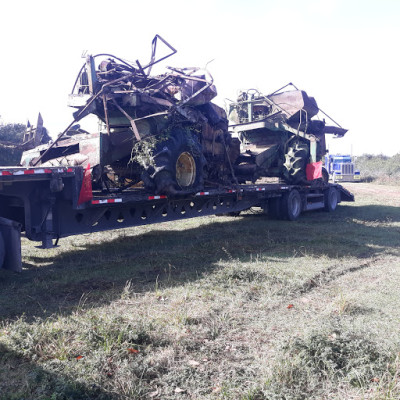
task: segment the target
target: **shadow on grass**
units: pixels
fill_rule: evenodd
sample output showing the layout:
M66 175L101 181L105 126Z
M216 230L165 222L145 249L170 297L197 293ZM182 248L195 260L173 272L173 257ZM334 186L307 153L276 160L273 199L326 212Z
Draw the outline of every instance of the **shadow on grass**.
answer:
M362 260L377 256L382 252L395 253L400 244L400 228L389 224L400 221L400 209L396 207L370 205L366 206L340 206L335 213L316 212L304 214L299 221L293 222L269 220L266 216L248 213L238 218L223 218L211 217L208 222L193 228L185 226L184 230L171 230L172 224L155 225L153 230L138 235L135 229L123 231L116 239L99 244L87 244L70 251L59 251L50 256L45 251L25 257L23 274L16 274L0 270L0 319L17 318L24 314L27 320L56 314L68 314L85 304L95 306L106 304L120 297L128 280L136 292L154 291L160 284L164 287L180 285L185 282L195 280L218 267L219 261L233 259L245 262L256 256L266 259L290 259L304 255L315 257L323 256L338 260L351 256L361 259L360 265L364 265Z
M32 363L13 350L0 343L0 362L1 366L0 373L0 400L11 400L27 398L34 399L80 399L111 399L110 395L105 393L99 388L93 385L90 387L80 382L72 381L60 371L54 371L46 370L36 363ZM70 361L75 363L75 360Z

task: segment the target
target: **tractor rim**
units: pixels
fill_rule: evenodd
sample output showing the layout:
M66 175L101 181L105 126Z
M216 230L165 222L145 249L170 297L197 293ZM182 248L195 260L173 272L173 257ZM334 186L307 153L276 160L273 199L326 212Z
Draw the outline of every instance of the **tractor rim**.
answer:
M193 185L195 181L196 175L196 164L194 159L192 155L188 152L184 152L179 155L176 164L176 178L177 184L181 187L189 187Z

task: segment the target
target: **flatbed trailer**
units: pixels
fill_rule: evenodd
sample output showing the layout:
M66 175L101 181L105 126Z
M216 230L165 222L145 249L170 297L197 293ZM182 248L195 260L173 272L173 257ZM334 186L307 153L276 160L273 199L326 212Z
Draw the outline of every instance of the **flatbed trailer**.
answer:
M301 212L320 209L334 211L340 201L354 201L354 196L340 185L320 182L316 185L290 185L278 183L250 184L235 185L231 187L208 188L196 193L183 192L174 196L155 195L147 192L142 188L133 188L118 192L91 191L89 200L82 202L82 191L87 190L87 175L82 167L37 167L33 168L15 167L0 167L0 268L16 271L22 271L21 240L21 231L29 240L42 242L42 248L50 248L57 244L60 238L78 234L88 233L216 214L237 214L252 207L261 207L274 217L279 219L296 220Z

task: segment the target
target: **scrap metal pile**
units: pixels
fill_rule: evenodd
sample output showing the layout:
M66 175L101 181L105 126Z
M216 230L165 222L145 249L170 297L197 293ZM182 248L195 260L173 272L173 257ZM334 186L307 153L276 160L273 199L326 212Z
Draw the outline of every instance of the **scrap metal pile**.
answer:
M231 182L233 169L231 164L239 155L240 143L228 133L228 123L225 111L210 101L217 95L212 78L207 71L196 68L171 69L164 75L150 76L151 67L162 59L155 60L156 41L161 39L172 51L169 55L175 54L175 50L157 35L153 42L153 53L149 64L142 67L139 62L134 66L114 56L108 55L89 56L79 74L69 104L78 110L74 113L75 120L53 144L36 148L24 154L23 165L91 165L93 182L110 187L126 188L140 182L149 190L159 193L176 193L176 191L201 189L205 181L216 184L227 184ZM95 114L102 123L99 133L89 134L76 127L76 122L89 114ZM95 69L95 60L100 57L105 57Z
M137 185L143 186L149 191L159 194L172 194L199 191L206 185L221 186L255 180L261 177L275 176L292 183L302 183L305 179L305 165L309 162L316 161L325 154L324 133L343 135L346 131L340 128L328 129L324 121L310 120L319 111L315 100L298 90L265 96L251 91L243 92L236 103L230 105L230 119L234 121L233 130L235 134L229 132L226 111L210 101L218 94L208 71L197 68L170 68L166 74L151 76L152 66L173 54L177 51L157 34L153 41L151 61L143 67L138 60L135 65L107 53L88 57L76 80L70 99L69 105L75 108L74 120L53 143L41 145L25 152L22 158L22 165L56 166L61 165L91 167L93 184L103 190L120 190ZM84 132L76 122L90 114L98 117L101 122L99 131L95 133ZM171 52L164 57L156 60L156 47L160 40ZM34 143L42 143L40 138L35 138Z

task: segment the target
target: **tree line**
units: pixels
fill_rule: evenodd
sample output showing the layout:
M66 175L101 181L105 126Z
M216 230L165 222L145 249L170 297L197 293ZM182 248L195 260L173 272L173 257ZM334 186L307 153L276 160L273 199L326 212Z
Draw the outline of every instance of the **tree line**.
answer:
M400 153L398 153L390 157L382 154L378 155L365 154L361 156L356 157L355 163L356 169L360 170L363 181L370 182L374 181L380 183L400 184Z
M0 165L5 166L18 165L20 161L23 150L15 146L22 143L24 134L26 130L26 125L18 123L10 123L8 124L0 124Z

